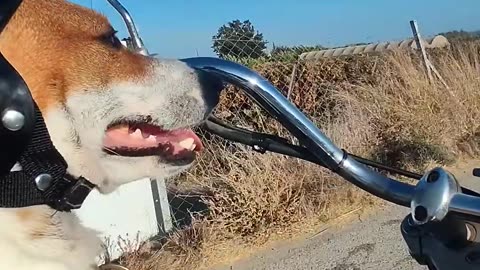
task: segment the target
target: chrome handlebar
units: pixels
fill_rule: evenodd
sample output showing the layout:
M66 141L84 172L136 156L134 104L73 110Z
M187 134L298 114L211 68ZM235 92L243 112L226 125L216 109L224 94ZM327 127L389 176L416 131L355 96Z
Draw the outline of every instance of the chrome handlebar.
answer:
M328 168L337 174L366 191L385 200L410 208L413 219L416 224L424 224L431 221L442 221L449 212L465 214L480 218L480 197L463 193L460 185L453 175L441 168L435 168L424 175L415 186L392 179L377 172L352 158L344 151L336 146L321 130L284 96L273 85L260 75L244 66L230 61L208 57L194 57L181 60L193 68L205 71L216 76L223 81L237 86L281 123L288 130L314 155L323 161ZM134 22L127 10L116 0L107 0L120 14L126 24L136 52L145 55L149 55L136 29Z

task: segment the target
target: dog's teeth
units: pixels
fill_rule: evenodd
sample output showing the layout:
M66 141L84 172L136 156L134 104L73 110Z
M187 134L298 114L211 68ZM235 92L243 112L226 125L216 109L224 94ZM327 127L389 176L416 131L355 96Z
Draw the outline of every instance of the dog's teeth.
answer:
M184 140L180 142L179 141L179 145L183 148L190 150L190 149L194 143L194 139L192 138L188 138Z
M192 151L194 151L196 147L196 145L197 144L193 143L190 148L189 150Z
M153 135L149 135L146 139L147 142L156 142L156 137Z
M134 132L131 134L132 136L137 138L141 138L143 139L142 133L140 129L136 129L135 132Z

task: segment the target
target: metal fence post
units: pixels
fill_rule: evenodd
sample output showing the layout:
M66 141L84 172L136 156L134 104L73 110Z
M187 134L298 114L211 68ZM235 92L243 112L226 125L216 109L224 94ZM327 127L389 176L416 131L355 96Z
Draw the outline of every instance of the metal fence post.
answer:
M152 179L151 181L152 195L154 203L155 211L159 228L160 233L164 233L165 234L171 231L173 227L172 217L171 212L166 185L164 179Z
M412 30L417 46L421 51L422 56L429 80L433 84L432 70L434 72L437 77L446 88L449 89L449 86L448 86L443 78L428 58L426 52L425 48L422 42L420 41L422 40L418 27L416 20L411 20L410 23Z
M290 82L287 94L287 99L291 100L290 99L293 89L296 77L296 73L298 64L298 62L296 62L293 68L291 75Z
M418 25L416 20L411 20L410 23L413 35L417 45L417 48L420 49L425 69L427 73L429 81L433 84L433 79L431 70L427 56L426 51L422 42L422 38L418 29Z

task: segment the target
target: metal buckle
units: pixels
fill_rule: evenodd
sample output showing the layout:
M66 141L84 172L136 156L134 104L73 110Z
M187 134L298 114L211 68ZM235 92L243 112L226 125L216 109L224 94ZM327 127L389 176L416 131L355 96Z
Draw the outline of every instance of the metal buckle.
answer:
M95 185L90 182L86 179L82 177L80 177L74 180L67 178L69 177L65 175L64 180L70 182L75 181L75 184L68 189L66 191L62 198L58 201L57 205L57 209L65 211L76 209L80 208L88 195L95 186Z

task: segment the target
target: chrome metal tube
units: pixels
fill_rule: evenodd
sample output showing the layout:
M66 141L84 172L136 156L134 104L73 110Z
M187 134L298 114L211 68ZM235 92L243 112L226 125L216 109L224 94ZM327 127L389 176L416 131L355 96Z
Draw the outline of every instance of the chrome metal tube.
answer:
M149 55L148 51L144 45L139 35L134 22L131 16L124 6L117 0L107 0L120 14L122 17L127 27L128 31L133 43L136 52L140 53L140 54L148 56Z
M375 171L363 164L348 156L335 172L352 183L366 191L376 196L393 203L407 207L411 207L411 202L415 193L415 186L392 179L389 178Z
M395 181L376 172L364 165L345 155L343 151L334 144L326 135L322 133L314 123L309 119L270 83L264 78L255 72L242 65L229 61L217 58L203 57L181 59L193 68L200 69L216 75L224 81L240 87L244 91L292 133L305 146L315 155L323 161L331 169L352 183L369 192L386 200L405 206L409 206L414 193L414 187L405 183Z
M480 199L479 197L467 195L462 193L456 193L451 199L449 205L449 211L480 217Z

